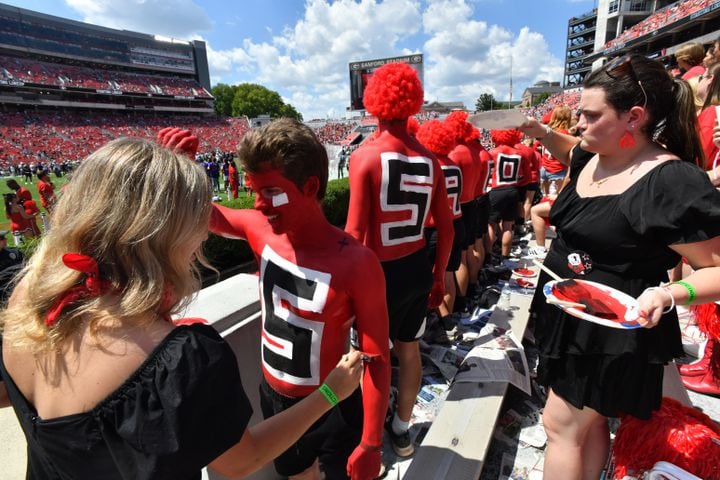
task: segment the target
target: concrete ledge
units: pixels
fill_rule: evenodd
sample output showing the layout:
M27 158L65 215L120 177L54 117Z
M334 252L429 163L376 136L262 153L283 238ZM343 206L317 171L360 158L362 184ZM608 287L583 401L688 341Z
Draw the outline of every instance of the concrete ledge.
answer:
M441 480L445 479L462 480L476 480L480 478L485 457L490 445L498 416L509 384L505 383L487 383L483 384L459 383L453 385L443 405L414 456L410 465L404 476L405 479ZM532 297L518 294L511 297L510 309L506 310L496 309L488 322L513 331L518 340L522 340L529 318L529 308Z

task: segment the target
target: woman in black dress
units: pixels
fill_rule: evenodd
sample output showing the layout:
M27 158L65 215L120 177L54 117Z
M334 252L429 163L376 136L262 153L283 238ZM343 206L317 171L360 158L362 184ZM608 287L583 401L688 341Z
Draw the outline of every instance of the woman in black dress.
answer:
M544 471L546 478L598 479L608 454L609 440L607 418L628 414L645 419L661 405L663 366L682 353L679 327L674 305L709 302L720 298L720 195L697 164L702 160L691 93L686 83L669 78L661 64L639 56L625 56L591 73L586 80L580 103L579 142L575 138L550 131L532 119L521 130L540 139L556 158L563 159L571 166L571 179L552 207L550 218L558 233L544 264L563 278L582 278L614 287L638 299L643 329L617 330L578 319L545 302L541 288L534 299L535 333L540 349L539 380L550 388L543 418L548 437ZM683 282L657 287L668 280L666 271L678 263L683 255L697 270ZM539 285L551 280L543 273Z
M241 384L237 361L231 349L211 326L195 321L171 322L171 314L182 311L199 285L194 259L202 260L201 244L207 235L212 187L202 168L190 160L146 140L126 138L111 142L84 160L53 212L54 225L24 270L7 309L0 314L0 408L12 404L28 442L28 478L41 480L70 479L199 479L206 464L225 476L243 476L257 469L290 447L312 424L330 409L333 395L316 391L288 410L252 427L247 427L252 410ZM325 381L341 400L357 388L362 368L358 351L346 355ZM87 202L87 192L94 192L93 202Z

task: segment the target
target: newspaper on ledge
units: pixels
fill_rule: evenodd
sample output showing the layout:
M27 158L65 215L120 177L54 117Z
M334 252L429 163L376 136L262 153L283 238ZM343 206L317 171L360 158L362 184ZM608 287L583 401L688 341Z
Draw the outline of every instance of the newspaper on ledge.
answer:
M494 382L509 382L527 394L531 394L529 371L524 350L521 343L510 330L506 330L488 323L480 332L480 337L473 348L466 355L455 376L455 382L489 383Z

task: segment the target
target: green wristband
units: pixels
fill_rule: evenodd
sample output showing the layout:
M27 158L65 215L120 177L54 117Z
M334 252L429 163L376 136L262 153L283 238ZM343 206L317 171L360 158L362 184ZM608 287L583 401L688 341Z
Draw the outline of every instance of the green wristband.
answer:
M685 305L689 305L695 300L696 296L696 292L694 288L690 283L683 281L677 281L672 283L680 285L682 286L686 289L688 294L688 298L684 304Z
M327 384L323 383L319 388L319 390L326 399L330 404L331 406L335 407L339 402L337 395L333 391Z

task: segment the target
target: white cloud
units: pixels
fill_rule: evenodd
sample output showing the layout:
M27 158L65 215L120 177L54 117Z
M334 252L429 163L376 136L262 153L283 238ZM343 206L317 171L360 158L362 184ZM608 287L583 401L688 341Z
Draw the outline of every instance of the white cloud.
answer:
M125 0L121 1L113 0L65 0L66 4L80 14L85 22L112 28L130 30L150 34L158 34L174 38L189 40L196 37L199 32L206 31L212 28L212 23L207 13L192 0Z
M207 44L212 83L258 83L277 91L308 118L325 117L330 111L340 117L349 103L348 62L416 53L425 53L425 76L426 100L462 101L471 109L480 93L491 92L500 100L508 99L511 54L513 61L513 98L518 100L524 88L540 80L559 81L562 77L562 61L551 54L544 36L525 27L518 32L483 21L481 9L474 13L475 0L306 0L303 16L266 42L245 38L231 49L217 50ZM205 11L192 0L64 0L90 23L180 38L200 38L212 28L227 28L227 22L236 22L239 18L229 16L214 25ZM277 31L275 25L267 25L268 31Z

